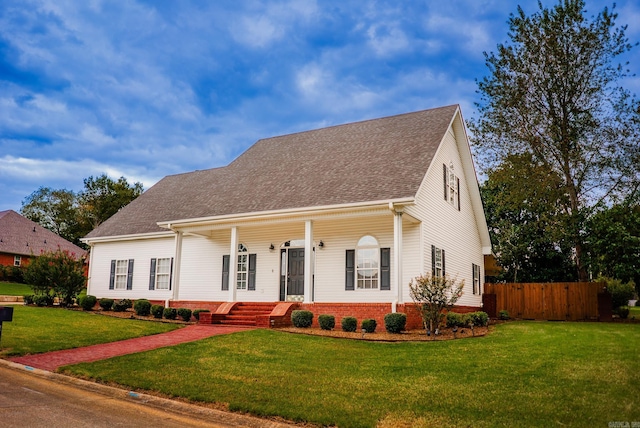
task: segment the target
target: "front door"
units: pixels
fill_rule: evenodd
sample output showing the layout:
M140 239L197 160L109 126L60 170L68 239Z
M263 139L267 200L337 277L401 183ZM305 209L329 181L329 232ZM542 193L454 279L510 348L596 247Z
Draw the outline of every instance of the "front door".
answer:
M281 253L283 262L281 265L281 300L292 301L304 301L304 264L305 250L302 248L284 248Z

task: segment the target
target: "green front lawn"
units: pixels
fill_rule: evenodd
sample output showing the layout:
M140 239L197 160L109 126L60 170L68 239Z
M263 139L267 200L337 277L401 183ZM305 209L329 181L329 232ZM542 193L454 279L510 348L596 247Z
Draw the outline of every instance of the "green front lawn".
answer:
M29 285L17 283L7 282L0 281L0 295L15 296L23 296L29 294L34 294Z
M640 319L640 306L635 306L633 307L629 307L630 311L629 316L630 319L634 315L636 319Z
M276 415L292 420L345 427L374 426L382 421L382 426L606 426L609 421L640 421L640 383L640 324L512 322L495 326L493 333L485 337L450 341L413 343L378 343L298 335L268 330L254 330L102 361L66 367L65 372L124 385L128 388L153 391L203 402L226 403L229 409L261 415Z
M0 356L21 355L87 346L100 343L105 343L170 331L179 327L178 325L144 321L115 318L86 312L54 308L14 305L13 322L3 322L0 346Z

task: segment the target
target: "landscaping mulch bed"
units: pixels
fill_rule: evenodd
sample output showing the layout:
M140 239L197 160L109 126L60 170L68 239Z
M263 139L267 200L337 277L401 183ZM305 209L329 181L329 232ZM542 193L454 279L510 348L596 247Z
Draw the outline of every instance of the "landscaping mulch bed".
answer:
M489 327L475 327L473 332L469 328L460 329L455 333L450 329L443 329L438 336L427 336L424 330L415 330L407 331L397 334L387 333L384 329L373 333L349 332L345 332L338 329L330 330L323 330L319 328L307 328L285 327L276 329L278 330L292 333L312 335L358 340L391 342L410 341L437 341L479 337L486 335L489 331Z

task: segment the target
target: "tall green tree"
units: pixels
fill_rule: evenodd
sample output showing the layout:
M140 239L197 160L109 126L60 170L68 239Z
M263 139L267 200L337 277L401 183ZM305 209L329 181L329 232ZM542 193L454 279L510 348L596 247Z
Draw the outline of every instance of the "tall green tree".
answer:
M503 271L499 279L511 282L539 282L575 280L577 275L572 257L572 248L565 232L570 218L565 210L568 197L563 191L562 178L543 163L535 160L531 154L508 155L498 167L489 169L485 183L480 187L483 199L493 247Z
M84 189L78 193L64 189L53 189L46 187L41 187L23 200L21 211L22 215L50 230L77 245L83 246L80 239L123 207L139 196L143 190L143 185L139 181L130 185L125 177L121 177L117 180L110 179L105 173L97 177L90 176L84 180Z
M120 209L125 206L140 195L143 190L143 185L139 182L130 185L125 177L120 177L116 182L105 174L96 177L90 176L84 180L84 188L78 195L79 210L81 217L81 221L84 231L89 232L113 215Z
M640 176L637 166L640 162L640 138L639 101L619 84L629 73L625 64L619 64L619 57L633 48L624 34L626 27L616 25L617 14L606 8L595 16L587 19L584 0L564 0L548 10L539 3L539 11L528 17L519 6L517 14L509 17L509 41L498 45L496 53L485 54L490 73L478 83L481 100L477 105L479 114L470 124L474 146L486 168L500 164L508 155L528 153L560 177L563 191L568 197L561 209L571 218L566 227L570 236L578 275L581 280L587 280L584 245L584 222L594 206L604 201L622 197L638 188Z
M59 235L69 241L76 243L80 233L79 219L77 213L76 198L76 194L72 191L64 189L52 189L48 187L41 187L22 201L21 215L35 222Z
M617 279L625 283L630 281L634 282L638 293L640 293L640 204L624 201L623 203L603 208L588 220L587 226L586 243L591 262L590 265L594 276L604 276Z

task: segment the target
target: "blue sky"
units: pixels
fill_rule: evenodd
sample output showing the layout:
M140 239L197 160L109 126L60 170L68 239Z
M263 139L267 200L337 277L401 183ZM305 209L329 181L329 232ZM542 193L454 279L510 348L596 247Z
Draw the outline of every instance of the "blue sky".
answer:
M466 118L475 116L476 84L487 72L482 51L495 51L496 45L507 40L507 20L519 2L507 0L393 1L301 1L55 0L1 0L0 5L0 210L19 210L23 199L41 186L79 191L85 177L103 174L142 182L147 189L165 175L226 165L260 138L459 103ZM632 0L617 1L618 24L628 24L627 35L633 41L640 41L640 4ZM591 16L612 2L587 0L587 10ZM640 52L637 47L629 57L632 70L640 75ZM629 78L623 85L640 95L640 78ZM529 14L537 9L536 1L519 1ZM546 7L556 2L544 0Z

